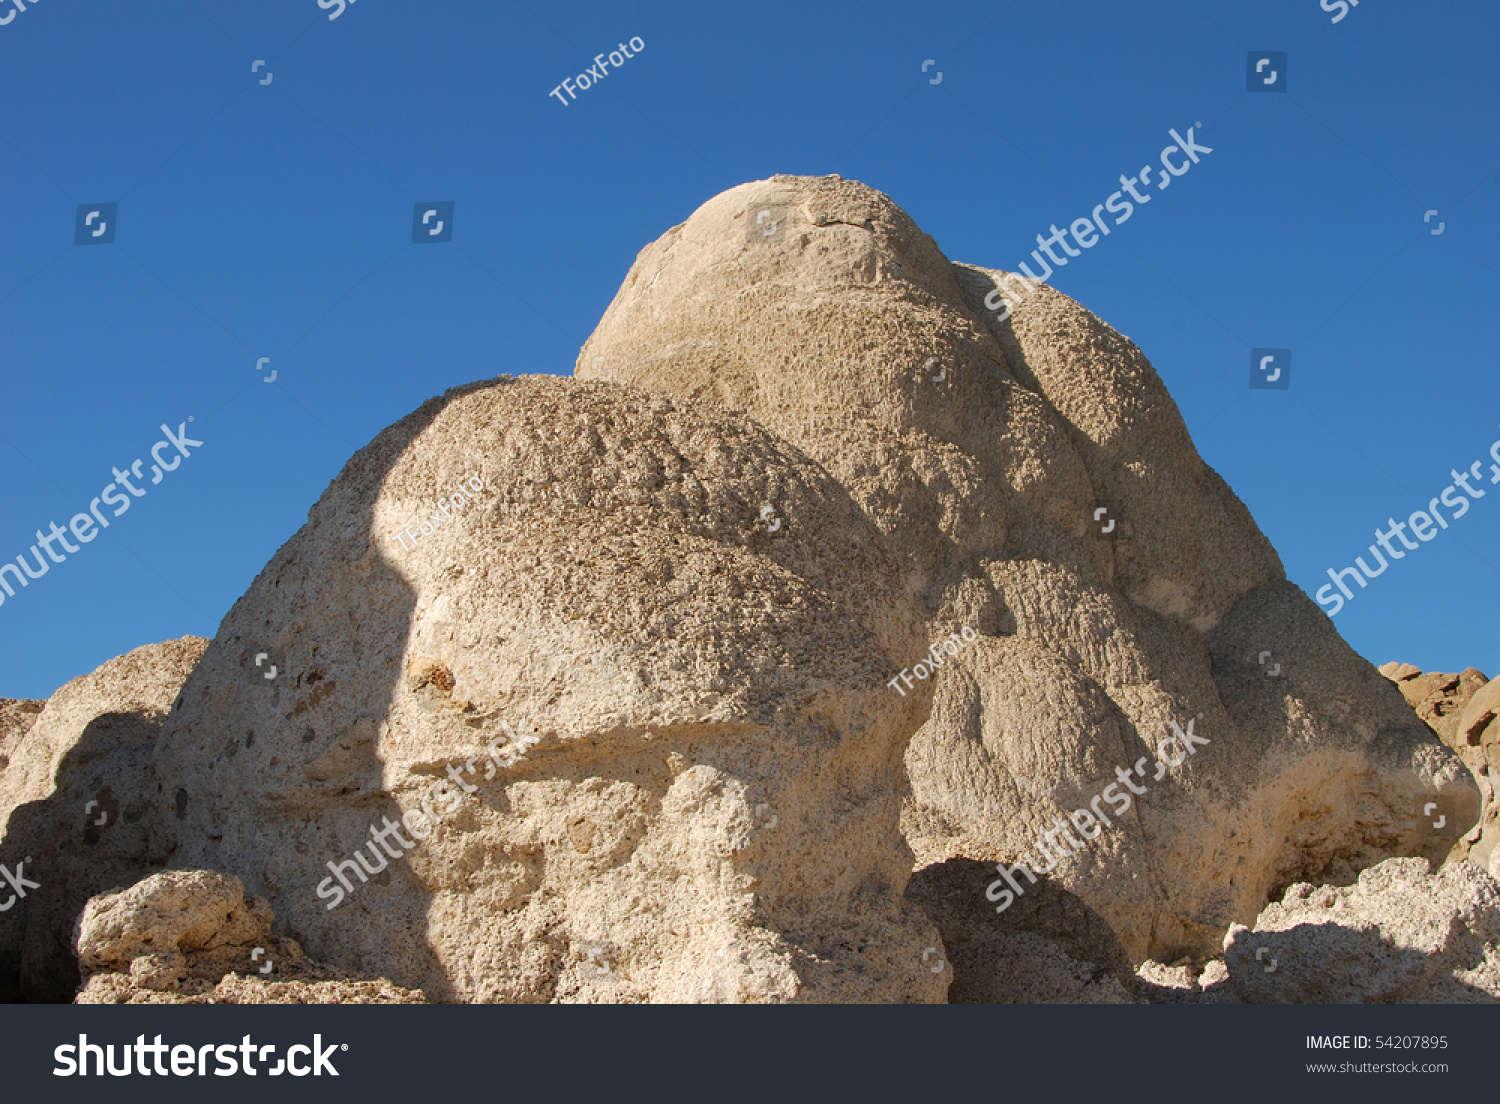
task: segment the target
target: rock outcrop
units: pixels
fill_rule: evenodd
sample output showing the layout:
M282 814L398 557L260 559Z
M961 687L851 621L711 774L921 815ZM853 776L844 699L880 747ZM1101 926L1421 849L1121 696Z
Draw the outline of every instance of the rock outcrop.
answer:
M0 920L0 990L65 1000L76 984L75 946L90 974L79 1001L1078 1002L1483 998L1493 993L1492 880L1467 861L1428 875L1480 818L1500 704L1478 671L1450 677L1392 668L1394 686L1344 644L1326 616L1294 585L1240 501L1198 455L1170 396L1139 349L1063 294L998 272L952 263L886 195L838 178L777 177L724 192L643 251L579 359L575 380L500 377L435 398L358 451L207 643L192 638L137 650L62 688L42 709L0 703L0 859L41 884ZM1304 964L1268 988L1245 958L1275 940Z
M1496 1003L1500 998L1500 883L1471 862L1451 863L1432 875L1425 859L1392 859L1362 872L1353 887L1294 885L1280 902L1265 909L1252 929L1236 925L1226 939L1224 956L1233 993L1246 1003Z
M386 980L352 978L307 960L296 941L271 935L272 912L264 899L244 897L242 884L235 878L209 871L176 871L155 874L128 888L89 900L78 922L77 956L86 976L75 1002L98 1004L144 1003L225 1004L299 1003L310 1004L426 1003L424 993L397 988Z
M274 907L278 925L323 962L452 1001L942 1001L950 975L921 957L939 938L923 914L902 898L913 860L899 833L901 754L925 714L925 695L896 696L884 683L928 642L886 543L844 490L810 459L743 418L617 385L535 377L468 386L433 400L359 451L221 625L159 742L154 771L184 817L173 866L233 872ZM262 651L279 667L266 681L251 660Z
M1176 723L1213 742L1190 757L1166 747L1170 767L1098 838L1057 858L1050 877L1108 920L1135 961L1215 951L1231 921L1253 919L1267 901L1296 880L1344 881L1392 854L1440 858L1479 815L1480 797L1464 766L1414 718L1385 680L1341 640L1329 619L1293 584L1241 502L1198 456L1175 405L1140 349L1063 294L988 270L953 264L891 199L854 181L779 176L723 192L642 251L578 360L575 373L741 410L823 463L891 542L934 641L968 625L981 639L938 670L931 715L905 757L912 785L903 826L923 864L958 858L1049 866L1034 842L1156 752ZM923 658L920 649L897 660L906 669Z
M68 1001L78 984L78 970L72 954L74 925L89 896L136 880L165 863L175 843L173 795L160 790L150 771L154 744L186 678L209 642L201 638L188 637L138 648L61 687L46 703L22 737L10 746L9 763L0 777L0 816L4 816L0 862L36 886L17 899L9 885L0 886L0 896L13 901L0 915L0 996L13 1000L23 993L32 1001Z
M1500 775L1500 724L1495 720L1500 713L1500 680L1491 682L1481 671L1471 667L1458 674L1424 672L1410 664L1393 662L1382 665L1378 670L1395 685L1419 717L1461 758L1473 775L1480 790L1483 805L1478 823L1454 844L1448 861L1470 859L1483 867L1496 863L1500 850L1500 807L1495 784Z

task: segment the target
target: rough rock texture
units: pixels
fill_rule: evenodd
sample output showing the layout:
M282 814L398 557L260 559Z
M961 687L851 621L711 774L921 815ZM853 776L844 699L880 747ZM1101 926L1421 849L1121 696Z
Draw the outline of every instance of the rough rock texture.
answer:
M949 1003L1131 1003L1136 981L1129 956L1106 922L1072 894L1043 877L1036 888L998 918L981 894L973 888L993 876L993 866L954 858L915 873L905 895L936 921L954 975L948 994ZM934 965L941 948L933 947Z
M1474 776L1481 792L1483 805L1479 822L1453 845L1448 862L1470 859L1483 867L1492 863L1500 840L1500 807L1495 784L1500 775L1500 725L1495 719L1500 712L1500 680L1491 683L1478 669L1470 668L1458 674L1424 672L1410 664L1393 662L1382 665L1378 670L1395 684L1414 711L1464 762Z
M8 767L10 760L15 754L22 739L34 724L45 703L39 700L15 699L0 699L0 775Z
M954 958L955 984L949 1000L954 1003L1026 1004L1136 1004L1118 978L1091 962L1081 962L1068 955L1057 943L1033 932L1020 931L997 935L982 944L972 944ZM964 974L967 983L960 988L956 978Z
M1489 746L1500 742L1500 682L1489 682L1477 689L1467 703L1455 729L1455 739L1465 747Z
M1228 971L1222 959L1212 959L1201 965L1189 962L1180 965L1168 966L1149 960L1141 964L1137 971L1138 982L1136 990L1142 1003L1159 1004L1236 1004L1241 1002L1228 983Z
M982 638L938 670L931 717L906 753L912 789L903 824L921 863L998 857L1043 865L1032 843L1059 816L1089 805L1125 766L1153 759L1173 720L1212 740L1153 784L1106 834L1056 865L1054 878L1110 922L1134 960L1215 952L1230 921L1252 919L1277 891L1296 880L1343 880L1390 855L1441 857L1478 817L1481 799L1464 765L1418 722L1385 680L1343 642L1325 614L1294 585L1240 501L1198 456L1173 401L1140 350L1072 300L1047 287L1031 287L1010 315L994 290L1001 273L953 264L888 197L853 181L779 176L722 193L642 251L578 360L576 373L742 410L825 465L894 544L933 641L970 625ZM919 647L895 659L890 676L922 659ZM1429 801L1447 818L1442 830L1420 814Z
M1472 667L1458 674L1424 672L1410 664L1392 662L1381 666L1378 671L1396 685L1409 705L1451 748L1466 742L1459 737L1460 721L1469 702L1489 681L1483 673Z
M1500 997L1500 883L1471 862L1452 863L1431 875L1426 859L1392 859L1362 871L1355 885L1341 888L1299 884L1290 888L1281 902L1267 907L1252 929L1236 925L1225 940L1225 956L1234 993L1247 1003L1495 1003Z
M79 982L72 950L73 927L88 898L104 890L131 883L165 862L172 849L173 795L160 791L149 770L153 748L163 721L208 642L193 636L135 649L66 684L53 695L10 755L10 761L0 779L0 816L4 816L0 861L40 885L16 901L7 885L0 889L0 897L15 903L0 914L0 995L13 1000L23 992L32 1001L68 1001Z
M903 895L913 860L899 833L901 755L926 713L927 695L896 696L883 685L925 643L921 621L880 534L838 484L805 456L741 417L611 384L506 377L435 398L357 454L223 622L161 739L154 768L185 820L173 866L231 871L274 906L278 925L320 961L459 1001L942 1001L950 976L921 959L938 935ZM383 854L370 837L388 815L398 831ZM260 678L252 657L263 650L279 668L276 680ZM476 477L471 502L450 495Z
M350 978L309 961L295 941L271 936L272 912L264 899L245 898L240 880L214 871L176 871L155 874L127 889L90 899L79 919L76 950L87 977L75 1003L236 1003L425 1003L425 994L396 987L387 981Z

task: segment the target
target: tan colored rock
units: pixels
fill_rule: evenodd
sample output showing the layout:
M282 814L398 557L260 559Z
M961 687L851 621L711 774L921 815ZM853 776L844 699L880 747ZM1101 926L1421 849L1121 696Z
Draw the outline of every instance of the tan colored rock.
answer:
M1041 862L1033 841L1145 758L1148 768L1173 721L1212 741L1151 785L1101 838L1057 865L1051 877L1110 922L1133 959L1215 953L1230 922L1251 920L1275 893L1296 879L1343 880L1395 853L1440 857L1479 814L1479 796L1464 766L1420 724L1379 674L1346 646L1323 611L1287 581L1277 556L1237 498L1199 457L1171 398L1140 350L1079 305L1046 286L1026 289L1013 311L1001 311L1000 273L951 263L891 199L854 181L780 176L725 191L642 251L576 364L579 378L608 377L681 398L739 408L825 465L894 545L934 641L968 625L982 636L937 672L931 716L906 753L912 791L902 823L923 867L950 858ZM1446 819L1439 830L1421 812L1431 802Z
M0 775L6 769L25 735L34 724L46 702L37 700L15 699L0 699Z
M147 878L128 889L92 898L81 915L77 947L80 966L93 971L104 968L125 969L142 956L161 956L179 960L188 952L208 950L227 942L242 943L269 932L271 915L268 906L254 899L247 906L239 879L209 871L167 871Z
M1228 985L1228 971L1222 959L1213 959L1201 964L1185 960L1182 964L1169 966L1148 959L1137 968L1138 985L1136 989L1140 1003L1157 1004L1243 1004Z
M1486 868L1500 843L1500 802L1497 798L1495 780L1500 777L1500 724L1493 724L1494 711L1500 707L1500 680L1491 683L1478 669L1470 668L1458 674L1434 672L1425 673L1411 664L1390 663L1380 670L1398 686L1409 705L1446 745L1457 753L1474 777L1481 793L1482 807L1479 821L1452 846L1447 862L1471 860Z
M1132 1004L1136 1003L1115 975L1091 962L1080 962L1068 955L1058 944L1029 930L995 935L984 941L970 944L954 956L955 983L950 993L951 1003L1024 1004Z
M91 898L79 919L76 951L86 977L75 1003L271 1004L426 1003L424 993L398 988L384 979L355 979L308 960L295 941L271 935L272 912L264 899L244 897L240 880L211 871L175 870L153 875L124 890Z
M1495 1003L1500 997L1500 883L1471 862L1452 863L1432 875L1425 859L1391 859L1361 872L1356 885L1344 887L1296 885L1258 917L1254 929L1236 925L1225 940L1225 959L1235 995L1248 1003Z
M171 795L158 790L150 768L155 739L188 674L209 643L202 638L186 637L136 649L63 686L51 697L12 752L9 765L0 776L1 861L14 871L19 863L26 879L39 884L0 915L0 992L13 999L22 992L32 1001L68 1001L79 983L71 946L75 921L88 898L104 890L131 883L163 864L172 851L175 814ZM6 887L0 897L14 899Z
M1458 735L1461 717L1469 702L1488 680L1479 670L1470 668L1458 674L1433 672L1410 674L1416 669L1403 664L1401 677L1392 679L1410 706L1451 748L1463 742Z
M231 871L272 904L279 924L319 961L452 1001L942 1001L947 983L921 957L939 939L925 916L901 898L913 861L898 832L901 754L928 707L925 692L899 697L884 685L928 641L883 539L838 484L805 456L739 416L614 385L534 377L467 386L430 402L359 451L222 624L159 744L154 770L186 818L173 866ZM259 678L252 656L264 650L279 667L276 680ZM407 527L438 513L438 526L412 543ZM370 835L391 817L384 854Z
M1500 715L1500 680L1494 680L1478 688L1466 704L1456 728L1455 742L1471 747L1479 747L1500 743L1500 723L1496 723Z

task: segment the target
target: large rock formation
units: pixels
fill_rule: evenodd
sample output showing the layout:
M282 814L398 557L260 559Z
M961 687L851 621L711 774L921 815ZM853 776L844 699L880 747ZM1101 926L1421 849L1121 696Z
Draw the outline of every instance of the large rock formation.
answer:
M69 1001L80 977L72 953L74 925L89 896L135 881L165 862L174 845L172 795L161 791L149 768L154 746L164 720L208 642L200 637L188 637L138 648L63 686L50 698L21 737L9 746L9 762L0 778L0 816L5 819L0 858L25 889L24 899L13 893L10 883L0 883L0 896L13 902L0 913L0 995L12 1000L23 992L32 1001Z
M1464 766L1414 718L1388 683L1344 644L1326 616L1293 584L1242 504L1197 454L1171 398L1139 349L1064 295L993 272L951 263L888 197L854 182L779 176L722 193L642 251L577 363L576 373L742 410L825 465L900 552L902 571L936 640L966 625L982 638L938 670L932 715L906 754L912 789L903 825L924 864L955 857L1047 865L1033 842L1076 810L1088 811L1121 770L1152 763L1174 723L1211 742L1190 755L1166 743L1162 769L1089 847L1063 848L1051 877L1110 921L1135 960L1214 950L1231 921L1253 919L1268 899L1295 880L1351 880L1360 869L1393 854L1440 858L1479 814L1479 796Z
M359 451L221 625L160 741L154 770L184 818L174 866L231 872L274 907L278 926L322 962L457 1001L941 1001L951 975L922 954L941 941L924 915L902 898L913 860L899 833L901 754L926 711L926 695L895 696L884 683L928 643L881 535L834 480L802 454L741 417L619 386L535 377L468 386L430 402ZM278 668L270 680L251 661L263 651Z
M1241 1000L1254 1003L1496 1003L1500 998L1500 883L1472 863L1459 861L1432 875L1425 859L1392 859L1362 872L1354 886L1340 888L1300 884L1290 887L1282 901L1267 908L1251 928L1235 925L1224 943L1230 986Z
M1440 861L1480 814L1470 772L1294 585L1241 503L1199 457L1163 385L1137 348L1064 295L952 262L884 195L841 179L780 177L725 192L643 251L577 364L580 381L500 378L436 398L359 451L221 625L216 638L143 648L60 690L40 714L0 707L0 808L12 810L0 857L42 883L17 911L0 913L0 977L44 1000L72 991L74 922L88 897L138 880L168 860L180 870L95 902L80 947L95 973L80 1000L337 1000L338 989L279 989L246 964L251 941L305 967L304 982L378 980L349 998L487 1001L940 1001L1053 1000L1230 999L1228 980L1135 961L1201 959L1293 882L1348 882L1392 854ZM1500 706L1486 687L1460 702L1436 683L1432 721L1461 750L1500 734ZM1491 983L1447 970L1379 991L1400 995ZM1453 949L1424 935L1411 944L1440 959ZM1484 942L1487 920L1468 918L1465 939Z

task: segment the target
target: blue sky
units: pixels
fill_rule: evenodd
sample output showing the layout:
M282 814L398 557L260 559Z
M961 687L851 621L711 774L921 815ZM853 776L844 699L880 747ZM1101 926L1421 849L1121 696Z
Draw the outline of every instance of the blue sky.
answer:
M1480 0L1420 8L1365 0L1335 24L1317 0L988 3L524 4L354 0L335 19L314 0L156 0L149 4L29 0L0 33L0 558L25 553L38 529L85 511L118 467L143 458L147 493L95 539L0 607L0 696L38 697L136 645L215 628L354 450L429 397L453 385L502 373L567 373L639 249L726 187L778 173L842 174L890 193L954 260L1012 269L1048 229L1085 215L1189 126L1213 152L1051 280L1143 348L1177 401L1202 455L1234 488L1309 594L1369 546L1374 528L1423 507L1475 461L1500 440L1500 81L1496 81L1500 8ZM1500 485L1340 611L1336 626L1371 661L1500 674ZM632 37L645 47L565 107L550 91ZM151 487L149 448L188 418L202 448ZM1289 390L1249 389L1252 348L1292 349ZM118 203L113 244L73 244L78 204ZM412 244L414 204L453 200L452 242ZM1246 92L1247 53L1286 51L1287 92Z

